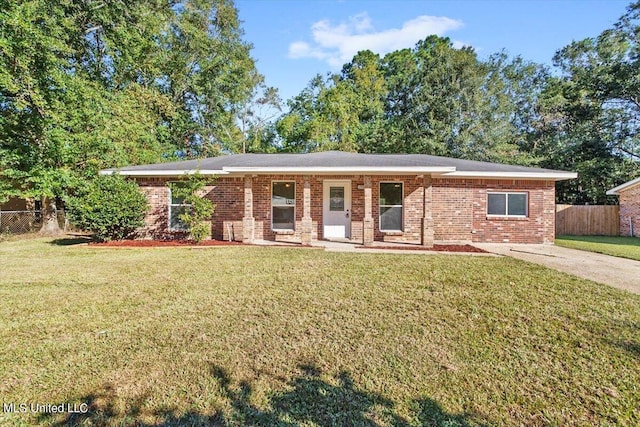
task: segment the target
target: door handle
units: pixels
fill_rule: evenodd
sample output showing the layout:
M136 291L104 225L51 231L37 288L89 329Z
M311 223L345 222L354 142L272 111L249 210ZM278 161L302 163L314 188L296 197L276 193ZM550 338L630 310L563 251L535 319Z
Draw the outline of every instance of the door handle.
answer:
M349 218L350 214L350 212L348 208L346 211L346 217Z

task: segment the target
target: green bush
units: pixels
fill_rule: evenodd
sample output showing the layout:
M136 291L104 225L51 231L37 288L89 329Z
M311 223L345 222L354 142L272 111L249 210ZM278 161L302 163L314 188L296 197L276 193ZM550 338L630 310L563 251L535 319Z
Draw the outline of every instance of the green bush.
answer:
M169 183L172 193L175 197L183 199L185 204L189 206L189 209L179 217L181 222L186 226L189 232L189 237L196 242L200 242L210 236L211 232L211 226L210 221L216 206L208 199L200 195L209 181L197 173L187 177L181 181Z
M68 215L72 223L83 230L92 232L99 241L116 240L121 240L132 236L136 229L144 225L144 218L149 208L145 196L134 182L128 181L119 175L108 175L99 177L77 190L75 195L66 198L66 206Z

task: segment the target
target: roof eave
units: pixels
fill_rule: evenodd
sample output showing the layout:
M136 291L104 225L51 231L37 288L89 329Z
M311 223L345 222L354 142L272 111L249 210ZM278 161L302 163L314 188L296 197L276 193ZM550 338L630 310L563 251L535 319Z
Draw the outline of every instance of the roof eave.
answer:
M176 170L126 170L108 169L99 171L99 175L109 175L116 174L126 176L153 177L177 177L185 175L192 175L196 174L205 175L223 175L228 173L223 170L190 169Z
M571 172L510 172L456 171L455 167L420 167L410 166L408 167L225 167L221 170L197 169L165 170L128 170L108 169L99 171L101 175L119 174L124 176L143 177L178 177L186 175L200 174L205 176L220 175L268 174L367 174L373 175L404 174L432 174L440 177L451 178L514 179L542 179L555 181L573 179L577 178L577 173Z
M619 195L621 191L626 190L640 184L640 178L636 178L636 179L629 181L611 189L606 192L606 195Z
M547 180L559 181L573 179L577 178L577 173L573 172L565 172L559 171L555 172L502 172L490 171L486 172L470 171L457 171L441 175L441 177L466 178L500 179L524 179Z

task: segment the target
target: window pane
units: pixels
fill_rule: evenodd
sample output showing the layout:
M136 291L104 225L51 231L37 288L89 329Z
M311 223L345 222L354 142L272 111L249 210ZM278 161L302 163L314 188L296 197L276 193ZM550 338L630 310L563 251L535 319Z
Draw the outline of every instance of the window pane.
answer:
M181 221L180 216L188 211L189 206L173 206L173 204L170 208L170 229L177 230L185 230L189 227Z
M402 231L402 207L380 207L380 229L390 231Z
M506 215L506 194L488 194L488 198L487 215Z
M286 207L274 206L273 209L273 229L282 230L294 230L294 207L284 206Z
M174 191L172 191L170 192L171 198L171 202L169 203L178 205L180 204L184 204L184 197L180 197L176 195ZM174 183L175 186L183 186L180 184Z
M380 183L380 205L402 205L402 183Z
M344 211L344 187L330 187L330 211Z
M508 195L508 215L526 216L527 208L527 195L523 193L519 194L520 193L512 194L514 193Z
M277 205L295 205L295 183L291 182L273 182L272 204Z
M178 205L186 203L185 202L184 197L182 197L174 196L172 192L171 203L172 204Z

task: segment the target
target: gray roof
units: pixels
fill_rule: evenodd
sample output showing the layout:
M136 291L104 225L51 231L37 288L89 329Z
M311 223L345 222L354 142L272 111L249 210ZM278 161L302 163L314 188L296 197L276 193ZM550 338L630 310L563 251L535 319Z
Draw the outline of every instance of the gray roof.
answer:
M303 154L236 154L202 159L134 166L103 170L102 173L118 172L127 175L142 175L151 176L159 172L166 176L172 171L179 173L196 170L213 172L228 173L271 171L278 168L282 168L289 172L303 173L319 172L325 169L335 172L341 168L347 168L353 172L360 170L372 172L378 169L387 172L397 171L402 173L423 172L449 173L457 171L456 175L476 173L482 174L495 173L499 175L512 174L516 176L521 174L530 175L552 175L560 179L573 178L575 174L554 170L476 161L420 154L365 154L335 151L326 151Z

